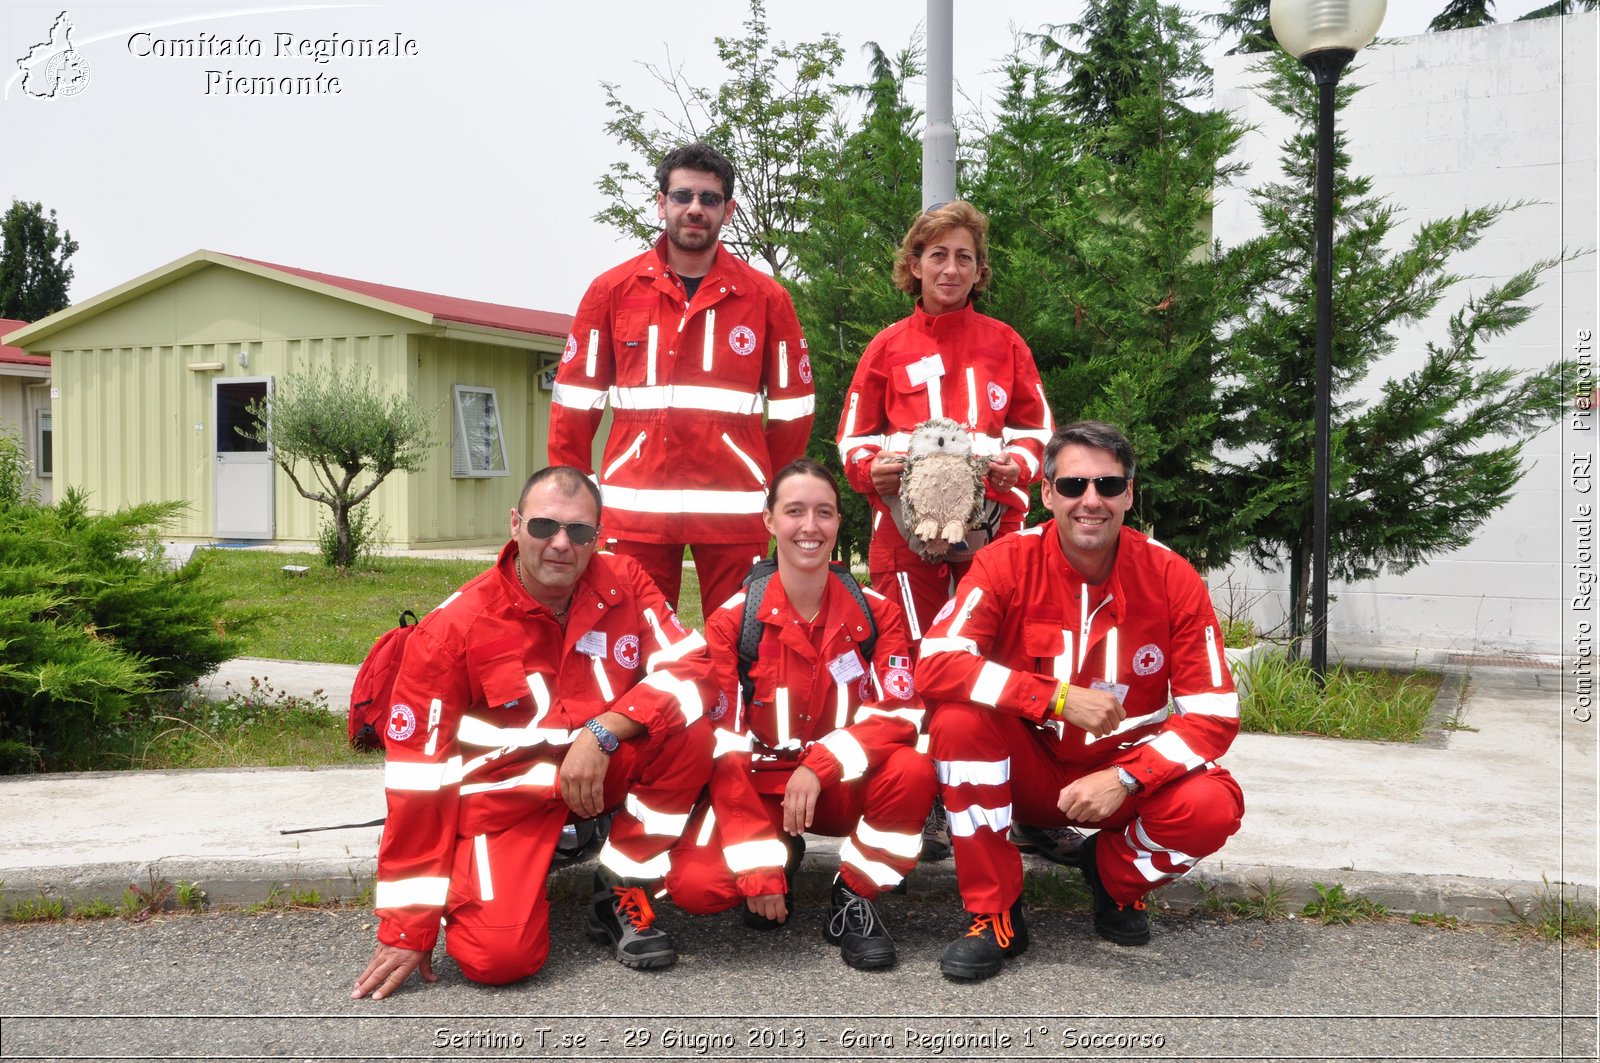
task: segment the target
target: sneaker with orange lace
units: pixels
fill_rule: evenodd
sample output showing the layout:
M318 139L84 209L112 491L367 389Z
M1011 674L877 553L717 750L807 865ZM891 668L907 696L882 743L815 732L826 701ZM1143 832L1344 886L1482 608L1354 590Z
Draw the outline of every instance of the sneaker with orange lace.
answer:
M669 935L654 925L655 916L647 890L643 886L625 883L602 868L596 872L588 919L588 934L596 942L610 945L618 961L631 968L646 969L670 966L678 959L675 947Z
M948 945L941 956L940 969L944 975L958 979L979 980L991 977L1001 970L1004 959L1022 953L1028 947L1028 936L1020 897L1007 912L972 914L972 920L967 932Z
M1098 832L1085 841L1080 850L1081 867L1093 899L1093 927L1100 936L1120 946L1142 946L1150 941L1150 926L1148 912L1143 896L1128 904L1120 904L1109 895L1099 876L1096 864L1096 845L1104 836Z

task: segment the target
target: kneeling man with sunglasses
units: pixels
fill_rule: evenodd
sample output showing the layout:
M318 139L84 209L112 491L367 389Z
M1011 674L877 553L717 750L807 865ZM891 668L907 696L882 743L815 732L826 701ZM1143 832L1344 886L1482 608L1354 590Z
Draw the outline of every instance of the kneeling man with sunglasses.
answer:
M715 698L704 638L685 627L634 559L596 553L602 512L598 488L576 469L557 465L532 475L510 515L510 539L492 568L470 581L422 620L405 646L388 717L385 780L388 814L379 853L375 897L379 943L351 996L386 997L416 971L432 982L431 956L443 919L447 950L470 980L495 985L538 972L549 952L546 877L565 823L617 810L599 860L588 931L630 968L663 967L677 959L671 939L655 925L650 897L711 769L712 733L703 716L707 693Z
M1216 764L1238 732L1238 703L1207 589L1189 562L1122 522L1132 502L1134 458L1129 441L1111 425L1081 420L1057 429L1045 450L1042 498L1055 519L1000 540L981 551L924 640L916 681L933 713L929 729L969 928L943 951L941 971L952 978L989 978L1029 943L1021 905L1023 871L1020 854L1007 837L1011 823L1095 828L1080 850L1080 865L1093 897L1093 926L1101 936L1120 945L1144 945L1150 934L1144 897L1220 848L1239 827L1244 801L1235 780Z

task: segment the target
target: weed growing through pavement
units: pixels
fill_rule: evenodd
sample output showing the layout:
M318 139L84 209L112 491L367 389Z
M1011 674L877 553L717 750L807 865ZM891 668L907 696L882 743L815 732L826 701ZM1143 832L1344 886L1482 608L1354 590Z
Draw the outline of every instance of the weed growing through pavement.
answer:
M65 913L65 905L63 899L46 897L42 894L36 898L18 901L9 906L7 914L9 920L13 922L49 922L61 919Z
M1289 913L1285 889L1270 878L1264 887L1254 883L1249 883L1247 896L1240 898L1222 897L1215 887L1198 881L1201 898L1196 910L1206 914L1220 917L1228 921L1236 919L1251 919L1266 922L1274 922L1288 917Z
M72 917L80 919L101 919L117 916L118 908L116 904L103 898L91 898L79 904L75 903L72 908Z
M176 900L178 907L184 910L198 912L204 909L207 899L207 895L198 882L191 882L179 880L176 889Z
M163 910L174 891L174 886L159 876L153 865L147 871L147 885L143 887L132 881L124 891L121 913L133 922L143 922Z
M1595 904L1581 901L1568 895L1575 887L1565 883L1552 884L1545 877L1543 887L1526 907L1521 907L1507 898L1513 924L1520 932L1546 940L1558 940L1575 942L1592 949L1600 948L1600 913Z
M1393 741L1414 741L1420 738L1441 679L1436 673L1398 673L1338 666L1328 670L1320 687L1307 660L1290 661L1281 651L1234 664L1238 685L1246 691L1241 699L1241 726L1245 731L1268 733L1309 733L1349 739Z
M1050 868L1043 871L1026 870L1024 876L1022 897L1026 906L1030 908L1076 910L1086 910L1092 905L1092 897L1080 872Z
M1327 886L1319 882L1312 882L1319 898L1306 904L1302 913L1319 920L1325 925L1336 924L1348 925L1357 922L1379 920L1390 915L1388 907L1364 897L1347 893L1342 884Z
M1415 913L1409 916L1409 921L1412 925L1429 926L1445 929L1460 929L1460 920L1455 916L1444 913Z

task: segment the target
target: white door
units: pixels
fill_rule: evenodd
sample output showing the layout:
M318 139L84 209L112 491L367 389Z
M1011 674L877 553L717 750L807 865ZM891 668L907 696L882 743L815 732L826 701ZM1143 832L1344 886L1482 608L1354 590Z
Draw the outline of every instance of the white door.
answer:
M271 378L235 379L215 382L215 463L213 536L227 539L271 539L275 536L273 494L274 481L272 455L266 444L241 436L236 428L254 429L257 423L248 410L249 403L265 400L270 391Z

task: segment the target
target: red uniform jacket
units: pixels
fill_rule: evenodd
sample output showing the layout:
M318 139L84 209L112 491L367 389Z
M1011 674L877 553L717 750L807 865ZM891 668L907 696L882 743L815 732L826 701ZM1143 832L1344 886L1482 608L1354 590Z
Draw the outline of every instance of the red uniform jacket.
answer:
M970 428L974 454L997 459L1002 453L1014 456L1023 473L1014 489L1001 493L989 487L988 496L1026 514L1029 505L1028 486L1039 475L1044 447L1055 428L1031 352L1019 335L1004 323L976 312L971 306L934 317L924 313L919 303L912 315L878 333L860 359L846 399L836 437L848 481L879 512L887 513L882 499L872 487L869 468L879 450L905 452L912 428L932 417L946 416Z
M1056 756L1087 771L1114 764L1124 767L1147 789L1153 789L1223 755L1238 731L1238 702L1215 616L1203 581L1184 559L1140 532L1122 527L1115 566L1102 589L1108 594L1093 612L1086 608L1085 581L1070 565L1061 548L1055 520L998 541L981 551L923 642L917 680L928 701L961 700L1016 715L1056 731ZM1084 687L1097 680L1126 685L1124 726L1117 733L1097 739L1064 720L1045 724L1062 679Z
M702 716L711 670L702 635L685 629L633 558L596 553L575 588L565 633L552 614L529 596L514 573L515 542L504 547L495 566L472 580L425 617L407 642L388 717L385 780L388 814L379 852L375 903L382 943L429 950L437 938L457 838L498 831L526 815L530 796L559 800L557 766L579 727L605 710L619 711L658 736L675 732Z
M580 303L555 381L548 448L549 461L600 474L607 534L621 540L648 543L741 543L767 540L760 516L772 473L804 453L813 420L812 372L805 342L789 296L780 284L721 247L691 302L665 262L665 236L654 249L599 276ZM592 442L608 400L614 417L599 470L592 469Z
M794 769L802 764L816 772L825 788L867 776L899 746L914 746L923 719L922 702L915 689L910 644L900 607L869 588L864 591L878 630L872 661L863 661L859 646L870 630L850 592L831 576L819 615L821 652L775 577L768 583L759 612L763 628L757 662L752 666L753 704L741 704L737 670L737 650L745 595L735 595L705 625L723 714L717 722L717 766L711 796L728 863L746 897L783 892L786 851L763 807L761 795L782 794ZM748 768L738 773L724 770L729 759Z

